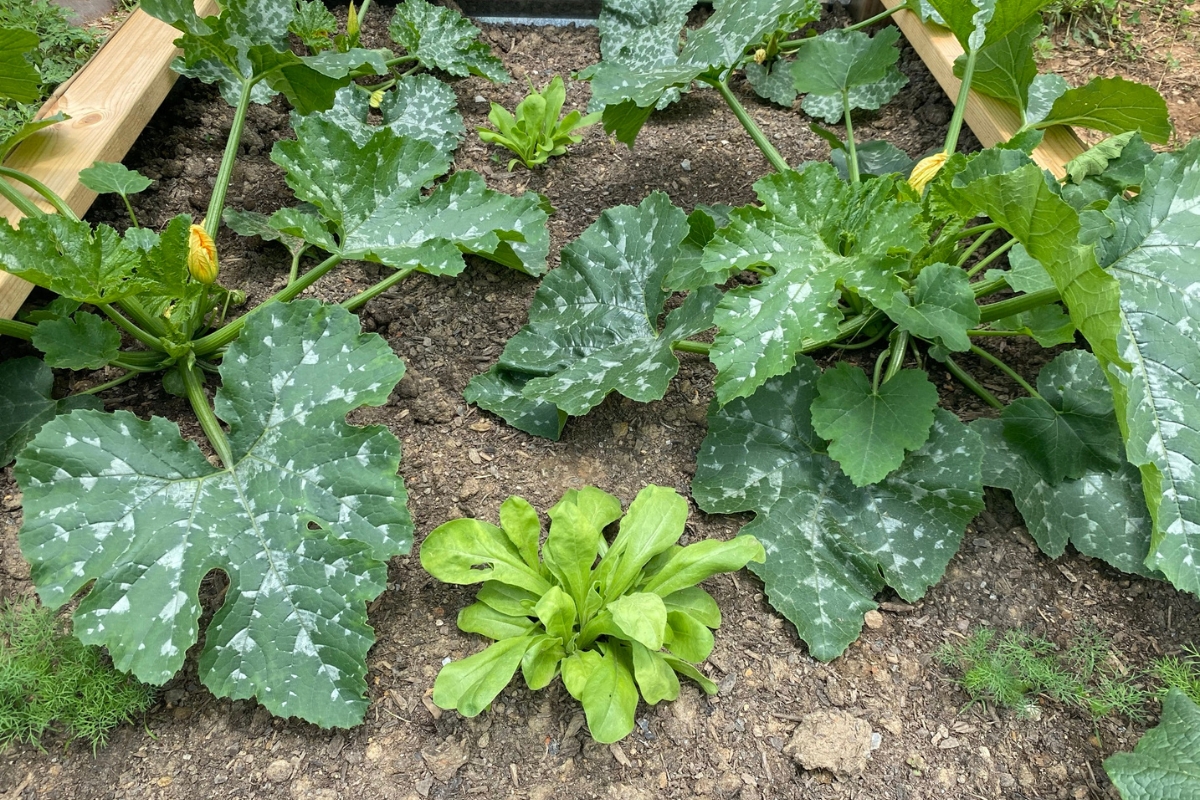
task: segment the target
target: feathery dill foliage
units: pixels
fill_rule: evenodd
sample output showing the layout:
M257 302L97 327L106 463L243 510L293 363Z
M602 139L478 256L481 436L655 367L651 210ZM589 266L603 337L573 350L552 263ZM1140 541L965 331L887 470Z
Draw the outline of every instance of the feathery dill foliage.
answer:
M1013 709L1021 716L1027 716L1036 705L1038 697L1046 697L1064 705L1084 710L1095 720L1115 713L1136 721L1145 717L1144 706L1153 695L1131 677L1119 674L1106 664L1111 648L1109 639L1094 629L1085 630L1075 637L1065 651L1049 641L1018 629L1010 630L999 636L992 629L980 629L964 641L944 645L935 653L940 662L961 672L960 684L973 700Z
M70 23L64 9L45 0L0 0L0 28L18 28L32 31L38 35L40 42L37 52L31 55L42 79L42 100L84 64L97 49L100 39L98 34ZM32 119L41 103L26 104L10 101L0 103L0 141L6 138Z
M1164 685L1155 695L1161 700L1171 688L1179 689L1193 702L1200 705L1200 651L1194 647L1185 647L1184 657L1168 656L1157 660L1150 672Z
M106 742L108 733L120 723L130 721L153 702L153 690L113 668L97 647L84 645L67 632L65 623L52 612L29 601L0 605L0 751L15 740L41 746L41 738L56 725L71 739L84 739L95 749Z

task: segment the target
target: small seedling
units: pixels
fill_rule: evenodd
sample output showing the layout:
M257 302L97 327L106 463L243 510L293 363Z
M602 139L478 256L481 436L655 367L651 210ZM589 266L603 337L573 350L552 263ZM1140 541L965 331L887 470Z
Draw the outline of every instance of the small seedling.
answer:
M57 725L71 739L84 739L95 749L106 742L109 732L119 724L131 721L150 706L153 700L153 690L113 668L99 648L82 644L67 632L65 625L53 612L30 601L0 605L0 751L15 741L41 746L42 738Z
M501 145L518 156L510 160L507 168L511 171L518 162L531 169L547 162L550 157L563 155L568 145L579 143L583 137L574 133L594 124L602 118L599 112L583 116L575 109L560 119L561 110L566 98L565 86L560 76L555 76L542 91L538 92L530 81L530 92L517 107L515 116L498 103L492 103L488 119L495 128L481 127L477 130L483 142Z
M695 667L711 653L722 614L713 598L695 584L711 576L765 560L764 547L752 536L739 536L730 541L705 540L683 547L677 545L687 519L688 503L672 489L651 485L642 490L631 504L610 546L601 531L622 516L619 500L593 487L569 491L548 513L552 525L539 557L541 527L537 511L521 497L511 497L500 506L501 528L475 519L457 519L434 529L420 550L422 566L441 581L457 584L483 583L476 601L457 616L460 629L497 640L484 650L443 667L434 684L433 702L472 718L487 708L519 668L530 690L545 688L560 673L568 692L583 704L591 736L602 744L616 742L633 731L639 691L648 704L679 697L678 673L695 681L710 695L717 687Z

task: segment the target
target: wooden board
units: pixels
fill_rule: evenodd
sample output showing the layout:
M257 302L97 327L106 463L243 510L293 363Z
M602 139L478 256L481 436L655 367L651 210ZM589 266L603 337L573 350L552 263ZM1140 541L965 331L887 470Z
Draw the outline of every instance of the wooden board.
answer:
M97 196L78 182L78 172L98 160L121 162L178 77L169 67L178 52L172 43L180 32L138 9L109 39L91 60L41 108L39 118L63 112L72 119L50 127L21 143L4 164L32 175L58 193L74 211L82 217ZM0 318L13 318L31 289L31 284L0 270ZM0 198L0 215L14 222L23 215L15 208ZM217 14L216 0L196 0L196 11L203 15ZM31 192L24 192L41 207L49 210L49 206Z
M947 29L922 23L916 15L903 9L892 17L952 101L957 99L961 83L953 74L953 62L964 52L957 40ZM972 91L969 96L964 119L981 143L987 147L1009 140L1020 128L1021 124L1017 110L1003 102ZM1043 143L1031 154L1034 161L1060 178L1065 175L1065 165L1087 148L1069 127L1055 126L1046 131ZM904 0L882 0L889 9L903 4Z

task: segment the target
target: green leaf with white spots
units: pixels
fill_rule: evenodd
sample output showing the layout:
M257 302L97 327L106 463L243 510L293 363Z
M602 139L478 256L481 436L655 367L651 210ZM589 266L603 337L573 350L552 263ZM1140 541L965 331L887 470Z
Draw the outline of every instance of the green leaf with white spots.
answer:
M299 112L308 113L329 108L336 91L350 83L354 74L389 74L386 59L391 55L389 51L373 51L356 48L344 53L326 52L301 58L290 50L289 31L297 12L296 0L224 0L220 15L201 17L196 14L192 4L178 0L143 0L141 6L144 11L181 31L183 35L174 42L183 52L173 64L174 69L184 75L217 84L225 100L236 106L244 87L250 87L250 99L256 103L265 104L281 91Z
M901 292L895 294L891 305L885 312L901 329L926 340L940 343L952 351L968 351L972 345L966 332L979 326L980 312L965 270L943 263L926 266L918 276L911 304L907 295Z
M227 208L223 212L222 218L225 225L240 235L245 237L258 236L265 241L278 241L293 255L307 247L306 237L295 236L277 229L270 221L275 217L256 212ZM332 246L331 239L326 242Z
M604 110L604 128L630 147L653 109L665 107L703 75L707 81L745 62L747 48L779 30L793 31L820 17L820 4L814 0L716 0L713 13L702 27L689 33L681 49L678 45L682 4L661 0L649 13L639 4L640 13L629 13L633 3L622 3L623 21L612 28L618 40L611 46L602 43L603 60L580 74L592 82L591 111Z
M31 343L45 354L47 364L52 367L76 370L99 369L105 366L118 356L121 340L120 333L113 324L92 313L77 313L74 317L40 322L35 330Z
M369 97L365 92L349 90L338 92L331 108L322 115L324 119L335 121L362 147L371 140L381 127L389 129L399 137L417 139L431 144L440 151L450 154L457 148L466 130L457 106L457 98L449 86L431 75L419 74L400 80L395 87L385 93L379 107L382 118L380 126L369 122Z
M286 180L300 199L314 205L337 229L342 257L373 261L397 268L416 267L431 274L457 275L465 268L464 253L476 254L534 276L544 272L549 243L540 197L532 192L514 198L488 189L482 177L470 171L460 171L425 195L422 189L448 172L452 161L445 150L406 134L401 125L366 126L367 104L346 95L357 90L343 89L331 110L295 119L296 140L276 143L271 159L284 168Z
M521 390L525 399L551 404L570 415L581 415L597 405L612 391L643 402L662 398L679 365L671 345L709 328L719 292L710 287L697 290L678 308L669 313L660 330L658 321L669 294L661 288L676 259L679 245L689 233L687 217L663 193L653 193L639 207L623 206L609 209L575 241L562 250L562 265L545 277L534 298L528 324L508 342L499 360L500 370L531 377Z
M1077 479L1090 472L1114 470L1122 463L1120 433L1114 411L1112 390L1096 357L1084 350L1075 350L1060 355L1042 369L1038 376L1037 387L1041 397L1021 398L1010 403L1002 412L1005 439L1039 472L1044 481L1054 485L1065 479Z
M385 588L388 558L409 551L412 529L403 482L397 475L400 444L385 428L348 426L344 416L362 405L383 406L404 368L380 336L360 334L358 319L340 307L299 300L254 312L224 358L215 408L228 425L234 463L218 469L166 419L83 411L49 422L18 459L15 475L24 492L25 522L19 541L43 603L56 609L94 580L74 616L73 633L87 644L106 645L117 668L159 685L174 676L198 636L200 582L212 568L229 575L230 588L205 633L197 667L202 681L216 696L256 699L277 716L297 716L325 727L358 725L366 709L365 655L375 639L366 619L366 604Z
M782 59L775 60L762 64L752 61L746 64L743 70L747 81L760 97L790 109L795 101L797 94L791 69L791 63Z
M830 30L807 42L798 52L792 67L793 88L806 96L801 107L806 113L832 124L841 120L844 112L843 95L849 100L851 109L877 110L907 84L908 79L894 67L900 55L896 43L899 37L898 28L886 27L873 37L857 31Z
M389 26L390 37L423 66L430 69L437 69L458 77L478 75L494 82L507 83L510 79L499 58L493 55L488 45L479 39L480 30L455 10L431 4L425 0L408 0L398 7Z
M689 13L696 0L608 0L603 3L597 24L600 35L600 48L602 60L607 63L625 65L633 69L651 69L676 65L681 45L681 32L686 25ZM680 93L677 89L666 92L656 107L661 108L679 99ZM589 78L595 66L581 73L582 78Z
M1125 800L1194 800L1200 796L1200 707L1178 688L1172 688L1163 701L1163 712L1159 725L1145 734L1131 753L1117 753L1104 761L1104 769Z
M569 416L551 402L527 398L523 393L525 387L534 375L517 371L506 370L494 365L489 371L472 378L464 391L464 399L502 418L513 427L530 434L557 441Z
M811 359L801 356L791 374L771 379L752 396L710 411L709 431L701 447L693 492L697 504L710 513L756 512L757 518L742 531L757 536L767 550L767 562L750 568L763 579L772 605L793 623L815 657L826 661L838 656L859 634L865 612L875 608L874 596L889 584L905 599L916 600L941 577L968 524L983 507L981 473L983 450L980 439L949 413L938 410L927 442L881 483L856 488L827 453L826 443L813 431L810 410L816 397L820 371Z
M910 256L926 247L926 228L919 204L901 199L896 179L870 178L856 186L843 182L829 164L812 164L801 173L791 172L766 177L754 185L763 205L732 211L729 224L715 234L705 251L700 265L721 280L748 268L765 273L758 285L736 287L724 295L713 318L719 330L710 357L719 372L714 386L720 403L752 394L766 379L789 372L796 353L809 343L834 338L843 313L837 308L841 286L887 286L893 273L907 269Z
M32 356L0 362L0 466L7 466L41 428L46 423L61 414L67 414L76 409L103 410L103 403L91 395L74 395L55 401L52 395L54 376L49 366Z
M1069 480L1053 485L1043 480L1037 468L1005 439L1001 420L979 419L969 426L984 442L983 485L1010 490L1030 534L1044 553L1053 558L1061 556L1069 542L1084 555L1101 559L1123 571L1160 579L1164 576L1144 566L1149 551L1152 524L1145 502L1139 473L1132 465L1124 464L1115 469L1089 471L1077 480Z
M828 452L854 484L860 487L879 482L901 465L907 453L921 447L928 439L938 400L938 391L922 370L904 369L875 389L862 369L842 361L823 373L818 382L818 394L811 407L813 430L829 442Z
M1120 386L1119 408L1128 458L1140 471L1155 528L1148 565L1163 572L1178 589L1200 594L1200 358L1196 358L1200 326L1200 143L1196 140L1180 152L1160 155L1147 167L1140 193L1135 199L1116 198L1104 212L1113 225L1111 234L1096 244L1100 260L1120 285L1120 325L1116 343L1128 369L1110 368Z
M141 251L106 224L93 227L85 222L69 219L61 215L42 215L23 219L18 229L7 223L0 224L0 267L33 283L70 299L89 304L110 303L145 289L148 283L135 273L143 257Z

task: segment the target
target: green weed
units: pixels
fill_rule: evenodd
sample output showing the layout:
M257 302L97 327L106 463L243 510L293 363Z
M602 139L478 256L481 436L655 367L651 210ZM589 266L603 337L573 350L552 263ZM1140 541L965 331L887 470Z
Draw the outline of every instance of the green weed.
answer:
M106 742L108 733L120 723L129 721L149 707L153 700L153 690L114 669L99 648L82 644L67 632L65 624L52 612L29 601L0 605L0 751L15 741L41 746L41 739L56 725L71 739L84 739L95 749Z

